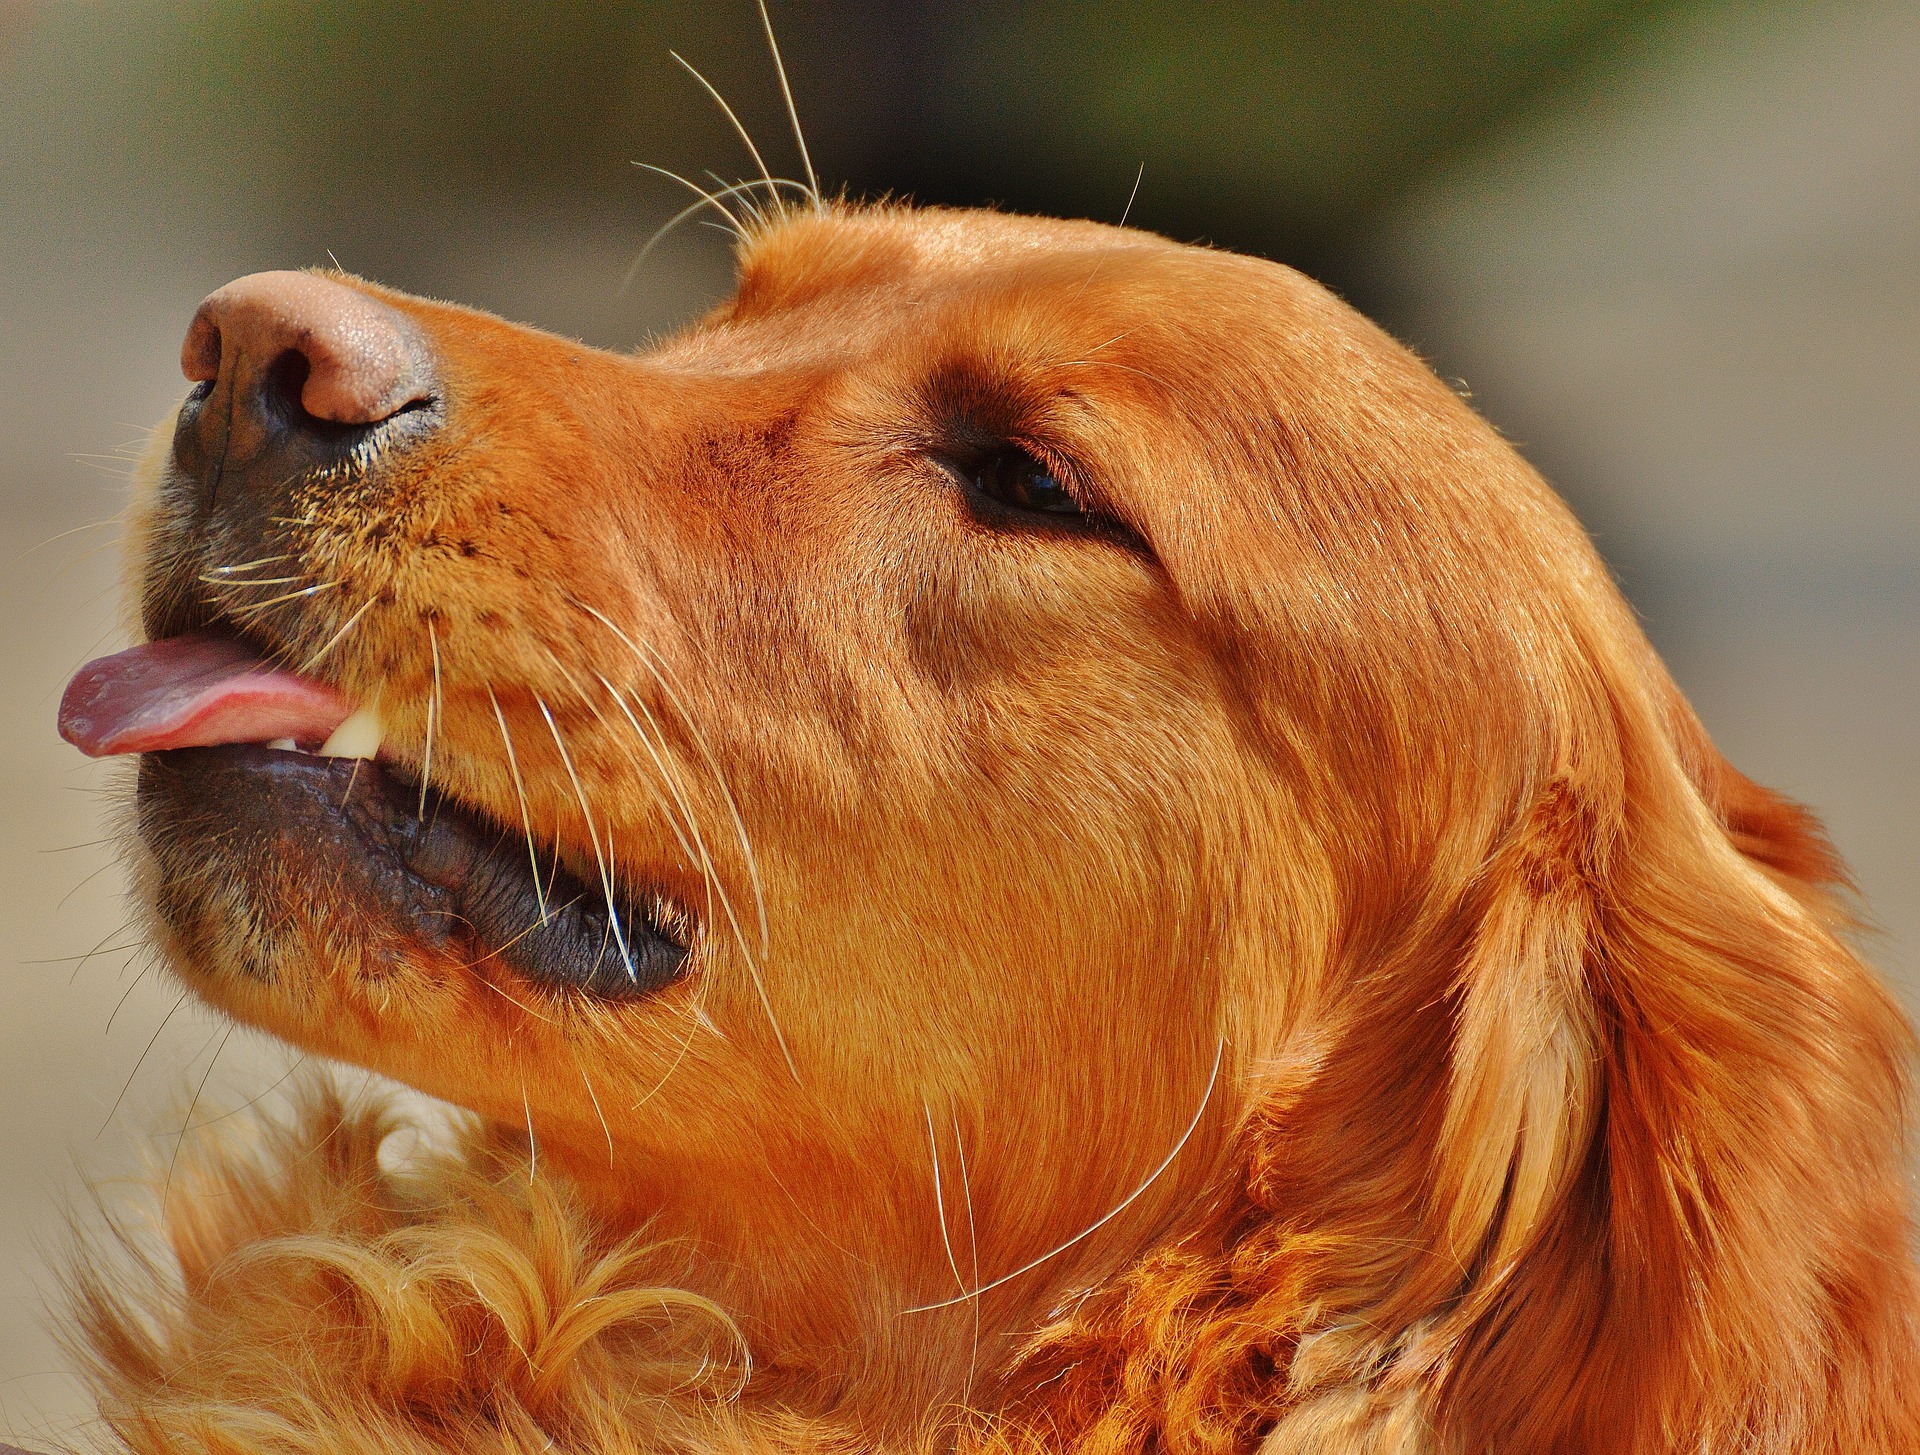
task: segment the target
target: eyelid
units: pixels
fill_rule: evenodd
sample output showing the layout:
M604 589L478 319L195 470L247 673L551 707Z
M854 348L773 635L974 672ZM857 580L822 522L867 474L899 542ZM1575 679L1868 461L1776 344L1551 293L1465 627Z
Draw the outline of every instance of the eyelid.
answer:
M1026 436L1003 435L990 442L970 442L964 446L933 447L920 450L922 457L935 465L965 491L975 492L974 474L980 464L999 452L1014 450L1025 453L1055 476L1081 509L1078 515L1032 515L1037 528L1062 530L1104 538L1148 559L1154 559L1153 547L1106 504L1106 498L1087 483L1088 473L1070 456L1045 443ZM990 500L1000 511L1024 517L1029 514Z
M1092 511L1093 507L1078 469L1071 460L1043 443L1029 439L1015 438L1007 442L1009 447L1024 452L1041 465L1085 510Z
M1059 483L1089 517L1105 515L1093 502L1080 473L1069 457L1042 443L1024 437L1002 436L988 442L972 442L956 447L926 449L924 454L963 485L971 488L977 471L988 461L1004 453L1017 452L1029 456Z
M1103 524L1122 531L1132 538L1134 533L1109 505L1107 496L1094 485L1091 475L1075 458L1042 441L1028 437L1015 437L1007 440L1007 445L1024 451L1047 469L1078 505L1090 523Z

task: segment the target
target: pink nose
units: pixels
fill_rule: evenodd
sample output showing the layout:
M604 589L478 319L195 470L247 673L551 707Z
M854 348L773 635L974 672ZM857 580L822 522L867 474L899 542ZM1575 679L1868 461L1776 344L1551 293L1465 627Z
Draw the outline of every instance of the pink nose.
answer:
M221 381L241 400L256 397L271 374L298 388L299 407L315 419L341 425L373 425L429 398L429 372L419 335L405 315L346 284L308 273L273 271L248 275L221 288L202 301L187 332L181 355L183 373L192 382Z

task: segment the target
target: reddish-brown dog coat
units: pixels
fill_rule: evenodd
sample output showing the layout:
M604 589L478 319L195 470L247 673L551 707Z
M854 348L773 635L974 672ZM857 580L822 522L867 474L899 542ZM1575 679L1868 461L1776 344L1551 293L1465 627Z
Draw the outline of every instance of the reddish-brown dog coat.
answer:
M169 960L205 999L300 1045L385 1072L480 1114L460 1144L383 1173L377 1121L317 1100L252 1151L217 1142L173 1177L169 1227L181 1268L129 1287L90 1265L79 1306L113 1426L142 1452L956 1448L1122 1455L1899 1452L1920 1448L1920 1361L1902 1141L1909 1031L1847 944L1835 863L1816 825L1718 757L1574 519L1517 455L1412 355L1288 269L1103 226L884 207L795 213L750 240L733 299L657 348L624 357L345 278L334 282L403 315L431 355L439 426L374 468L291 485L272 539L317 594L262 607L169 511L169 460L155 457L141 535L149 611L226 615L351 700L378 701L393 762L503 827L679 905L692 926L690 973L650 997L612 1003L531 986L465 942L410 939L299 855L235 870L210 819L169 825L145 881ZM1018 518L981 505L952 461L1009 444L1046 461L1100 525Z

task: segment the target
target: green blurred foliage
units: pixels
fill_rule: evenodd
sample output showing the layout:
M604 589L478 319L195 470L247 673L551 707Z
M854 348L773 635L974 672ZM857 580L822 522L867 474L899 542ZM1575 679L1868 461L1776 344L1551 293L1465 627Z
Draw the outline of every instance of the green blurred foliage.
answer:
M198 122L268 140L287 163L315 176L372 165L404 170L423 166L456 181L480 180L489 172L566 175L576 170L582 139L607 130L627 89L639 35L633 6L572 7L556 25L528 6L371 3L363 0L319 6L255 1L188 10L153 97L157 120L187 129Z
M157 73L152 102L158 126L185 136L200 128L254 139L276 163L322 186L371 171L397 176L427 175L448 187L485 189L504 179L518 186L565 190L631 183L627 163L642 126L676 119L697 97L646 95L645 76L663 73L667 34L685 46L712 43L712 8L672 2L550 5L343 0L320 5L273 0L227 0L187 10Z
M619 3L510 4L500 0L336 0L318 4L279 0L121 0L108 5L45 5L15 35L15 54L0 83L45 94L7 106L50 139L56 131L97 137L98 164L138 188L147 183L196 189L211 201L243 193L256 210L324 207L330 199L381 191L494 195L523 206L557 198L636 194L636 158L678 167L741 154L723 120L667 51L722 53L739 49L751 8L738 15L685 0L623 0ZM0 153L31 154L36 139L21 136ZM82 65L78 76L42 72Z
M943 110L947 126L973 147L1015 157L1042 137L1103 177L1105 193L1142 163L1159 194L1188 207L1203 193L1235 197L1281 233L1345 233L1417 176L1524 108L1572 82L1619 40L1678 8L1678 0L1236 0L1017 0L981 10L970 50L957 51Z
M773 8L824 181L866 194L888 191L962 205L994 200L1019 209L1116 218L1138 166L1147 170L1134 222L1285 257L1339 281L1340 259L1382 206L1423 173L1576 77L1615 42L1689 0L1059 0L775 0ZM31 52L87 57L87 87L51 102L39 122L97 134L104 163L138 185L196 186L214 210L243 203L257 213L373 217L383 205L450 195L516 210L578 199L669 211L681 205L664 183L638 178L632 161L736 178L750 170L744 150L697 83L670 60L683 52L733 101L779 171L797 166L753 0L555 0L537 5L496 0L123 0L103 5L47 5L32 13L8 83L32 84Z

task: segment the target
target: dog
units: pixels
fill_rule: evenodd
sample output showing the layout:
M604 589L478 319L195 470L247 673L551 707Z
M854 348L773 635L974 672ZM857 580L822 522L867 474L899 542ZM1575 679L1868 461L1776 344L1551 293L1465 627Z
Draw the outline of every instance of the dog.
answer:
M1664 670L1575 519L1521 458L1418 360L1319 286L1279 265L1094 223L814 200L768 213L742 242L733 296L665 343L621 356L334 272L255 274L201 304L182 351L192 392L143 465L134 533L143 645L83 669L62 703L62 730L89 753L139 755L133 853L153 937L182 981L238 1021L412 1085L473 1114L446 1141L383 1158L394 1115L312 1086L289 1116L201 1137L170 1178L164 1252L91 1253L76 1273L73 1326L116 1437L137 1452L946 1451L1111 1455L1889 1452L1920 1450L1920 1308L1903 1162L1911 1032L1851 946L1842 869L1814 820L1724 762Z

